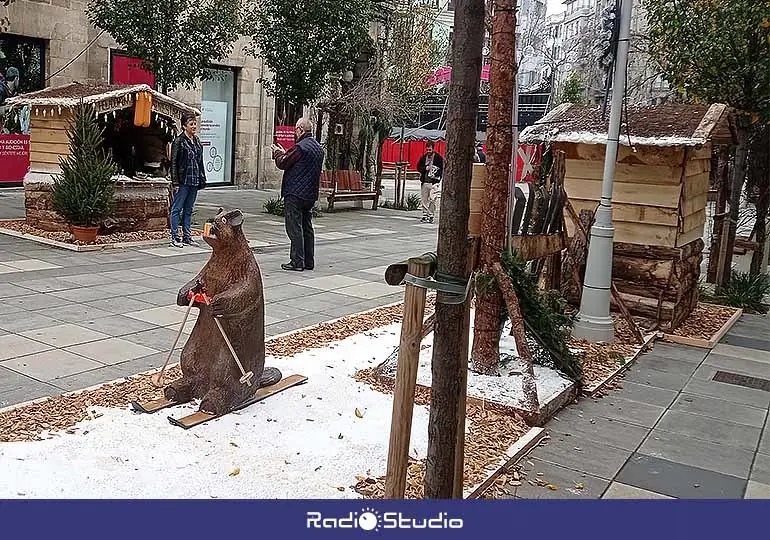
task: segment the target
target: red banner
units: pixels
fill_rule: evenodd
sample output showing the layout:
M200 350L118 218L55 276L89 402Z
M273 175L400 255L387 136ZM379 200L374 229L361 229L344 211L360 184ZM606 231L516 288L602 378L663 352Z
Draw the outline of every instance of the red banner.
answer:
M0 183L19 183L23 181L30 168L30 135L14 134L0 134L0 162L3 166L0 169Z
M294 136L296 127L292 126L275 126L275 143L287 150L292 147L295 143Z
M527 182L532 183L535 179L535 173L542 160L542 149L540 145L535 145L519 144L517 155L517 159L516 182Z
M141 59L114 53L111 59L111 76L112 84L146 84L155 89L155 78L153 73L148 71L143 68Z

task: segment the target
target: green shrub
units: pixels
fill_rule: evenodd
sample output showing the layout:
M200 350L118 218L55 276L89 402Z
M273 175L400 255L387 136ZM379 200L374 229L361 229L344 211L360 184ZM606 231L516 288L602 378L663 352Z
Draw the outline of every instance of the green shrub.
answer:
M271 198L266 201L263 206L266 213L273 215L280 216L284 216L284 200L281 198Z
M52 192L52 205L54 210L73 226L99 226L102 220L110 216L113 210L113 199L115 184L112 178L118 171L118 167L103 148L103 130L97 122L95 109L82 103L75 109L74 117L68 130L70 156L59 158L62 174L54 176Z
M420 196L413 193L408 196L407 201L407 210L411 211L420 210L422 202Z
M712 295L701 290L702 299L710 302L731 307L741 308L745 311L751 313L766 314L769 308L765 301L766 297L770 294L770 274L763 274L751 275L747 273L733 272L727 282L722 286L717 288Z

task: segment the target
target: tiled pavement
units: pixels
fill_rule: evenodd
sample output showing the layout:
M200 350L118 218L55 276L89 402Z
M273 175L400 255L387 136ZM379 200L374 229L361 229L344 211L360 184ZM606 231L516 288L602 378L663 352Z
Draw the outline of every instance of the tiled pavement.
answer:
M210 254L209 247L174 249L166 246L78 253L0 235L0 407L36 398L90 386L157 367L164 362L186 309L174 305L177 289L195 275L205 263ZM317 220L317 263L314 272L297 273L280 271L280 264L287 261L288 249L282 219L262 213L262 201L273 193L253 190L211 190L202 191L196 213L199 219L213 213L218 206L241 208L246 214L244 229L248 238L257 244L256 255L262 270L266 301L266 334L270 336L401 300L403 288L386 286L382 276L386 265L435 248L437 225L418 224L419 214L379 209L325 214ZM22 193L2 190L1 218L23 216Z
M712 351L658 342L650 353L643 355L625 378L621 388L600 399L582 399L559 413L546 427L551 438L521 462L521 486L508 485L508 491L517 498L739 498L770 498L770 342L770 318L745 315ZM558 489L536 486L541 483L550 484Z

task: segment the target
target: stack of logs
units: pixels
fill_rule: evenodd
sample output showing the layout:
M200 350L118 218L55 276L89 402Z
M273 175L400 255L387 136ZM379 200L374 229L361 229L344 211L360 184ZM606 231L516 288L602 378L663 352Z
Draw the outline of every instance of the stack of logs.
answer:
M625 307L631 314L655 321L655 327L665 331L672 331L681 325L697 305L699 297L699 281L704 244L701 238L682 247L676 248L615 242L613 252L613 284L617 293L612 295L611 304L616 309L620 309L616 297L620 298ZM574 235L569 248L571 256L566 262L563 272L562 293L569 302L576 305L580 302L580 286L584 277L587 246L581 235ZM589 210L582 210L579 219L584 231L590 230L592 214ZM579 261L577 276L573 274L570 267L572 259ZM581 283L576 283L575 277L579 278Z

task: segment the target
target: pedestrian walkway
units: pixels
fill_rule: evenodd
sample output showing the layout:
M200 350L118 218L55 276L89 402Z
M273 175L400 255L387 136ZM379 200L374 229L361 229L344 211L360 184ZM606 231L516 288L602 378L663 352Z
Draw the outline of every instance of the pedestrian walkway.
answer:
M546 427L551 440L536 449L521 462L520 479L506 488L515 498L770 498L770 427L768 417L770 402L770 318L744 315L713 351L659 342L633 366L618 389L599 399L582 399L559 413Z
M185 312L175 304L178 289L198 273L210 255L210 247L176 249L162 246L77 253L0 234L0 407L94 385L162 366ZM265 214L255 190L211 190L202 191L197 211L202 219L214 214L219 206L241 208L247 214L243 230L253 246L262 270L266 305L266 333L268 337L402 300L404 288L385 285L383 276L386 265L435 249L437 225L419 224L419 214L381 209L325 214L317 220L317 263L314 272L283 272L279 266L288 259L288 246L282 218ZM18 217L18 205L9 192L8 214L1 217Z

